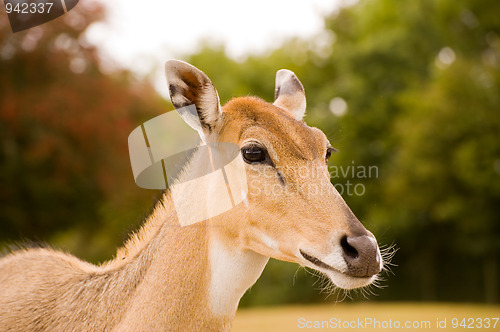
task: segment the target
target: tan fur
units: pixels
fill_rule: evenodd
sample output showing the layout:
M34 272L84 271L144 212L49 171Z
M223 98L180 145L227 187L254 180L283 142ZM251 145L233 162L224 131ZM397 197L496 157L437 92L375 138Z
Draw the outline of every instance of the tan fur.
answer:
M34 249L15 252L0 259L0 331L218 331L229 330L240 298L260 275L269 257L311 266L310 262L301 257L298 250L305 248L325 257L338 247L338 239L341 234L349 234L362 227L340 196L331 187L324 159L328 141L320 130L309 127L286 110L253 97L235 98L223 107L221 117L211 132L211 139L243 145L249 140L257 140L266 146L278 170L282 172L286 185L281 184L274 168L245 165L249 184L248 204L241 203L229 211L203 222L184 227L179 226L170 192L166 193L140 231L134 234L113 260L97 267L67 254L47 249ZM312 184L317 185L324 190L318 194L300 190ZM292 170L302 168L313 172L305 180ZM257 181L260 187L277 189L272 194L260 192L253 182ZM199 167L195 155L188 167ZM202 195L202 191L182 195Z

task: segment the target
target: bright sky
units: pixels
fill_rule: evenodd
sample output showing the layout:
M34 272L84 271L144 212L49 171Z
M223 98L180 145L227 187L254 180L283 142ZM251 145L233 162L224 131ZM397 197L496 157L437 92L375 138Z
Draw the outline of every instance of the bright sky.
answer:
M88 39L99 46L105 56L120 65L131 69L140 74L148 73L154 68L160 68L167 59L178 57L183 54L196 51L203 40L220 42L224 44L230 56L240 58L250 53L259 53L271 48L279 46L287 37L297 36L306 38L320 32L323 27L323 17L347 1L345 0L254 0L248 1L228 0L105 0L108 11L108 22L94 24L88 33ZM163 93L161 85L156 86Z

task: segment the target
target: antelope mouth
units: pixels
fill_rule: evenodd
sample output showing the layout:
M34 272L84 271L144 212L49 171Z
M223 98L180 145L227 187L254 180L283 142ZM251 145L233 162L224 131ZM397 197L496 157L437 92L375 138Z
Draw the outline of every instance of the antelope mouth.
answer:
M306 253L301 249L299 251L303 258L310 262L316 266L332 271L339 272L337 273L342 273L341 271L325 263L319 259Z
M327 275L330 280L337 286L343 289L351 289L363 287L370 285L374 281L376 280L376 275L353 275L347 266L347 271L343 271L332 266L326 263L314 256L307 253L301 249L299 249L300 254L304 259L312 264L315 269Z

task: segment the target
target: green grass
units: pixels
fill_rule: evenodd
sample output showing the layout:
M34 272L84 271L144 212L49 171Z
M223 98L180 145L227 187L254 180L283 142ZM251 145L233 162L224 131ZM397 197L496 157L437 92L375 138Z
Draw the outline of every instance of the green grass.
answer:
M490 331L500 331L500 319L493 328L495 321L490 319L490 328L478 328L480 321L484 326L487 322L485 318L500 318L500 305L460 304L406 303L366 303L343 303L323 305L292 306L280 307L250 308L239 309L233 323L232 332L246 332L255 331L264 332L269 331L278 332L282 331L327 330L364 331L408 330L419 331L469 331L474 326L473 330ZM377 321L380 326L368 325L357 326L358 318L361 323L367 320ZM349 322L352 326L340 327L328 326L331 322L339 324L339 320L343 322ZM403 327L406 322L424 327L423 328ZM322 326L325 328L306 328L306 321L309 326ZM437 328L438 320L440 323L442 328ZM443 325L446 318L446 329ZM400 328L395 327L399 322Z

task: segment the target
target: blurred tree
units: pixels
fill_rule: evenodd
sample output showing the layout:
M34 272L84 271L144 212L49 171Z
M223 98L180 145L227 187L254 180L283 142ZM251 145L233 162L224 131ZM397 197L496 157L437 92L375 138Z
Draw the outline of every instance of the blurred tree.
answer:
M168 106L148 84L138 82L126 71L103 72L104 66L95 49L85 41L84 33L89 26L104 16L102 6L95 2L83 2L68 14L44 25L13 34L5 19L0 22L0 240L17 241L21 239L49 242L84 257L95 261L110 257L130 227L137 224L138 220L151 205L151 193L135 187L129 164L127 142L128 133L142 120L164 112Z
M392 225L398 225L400 236L411 244L416 252L421 245L410 240L409 230L413 227L429 239L432 246L427 250L433 253L445 253L450 256L457 256L477 262L473 266L477 269L476 283L484 286L484 298L489 301L498 301L498 270L500 225L498 221L500 194L500 144L498 138L500 131L500 119L497 114L500 104L500 72L497 67L480 60L475 56L470 58L455 48L456 59L445 66L438 57L434 77L421 89L409 92L401 104L408 112L399 118L394 131L395 137L405 144L399 145L393 159L382 194L384 206L389 205L388 197L399 197L398 204L393 206L390 213L401 218L392 221ZM427 270L434 270L432 278L442 275L439 260L447 258L434 255L426 259L423 263ZM377 210L378 222L386 225L389 221L388 211L382 212L379 206ZM465 268L462 262L456 262L456 273ZM434 287L439 286L439 280L427 280ZM429 295L437 296L439 292L435 288ZM483 274L483 280L477 278ZM496 57L500 54L497 48Z

